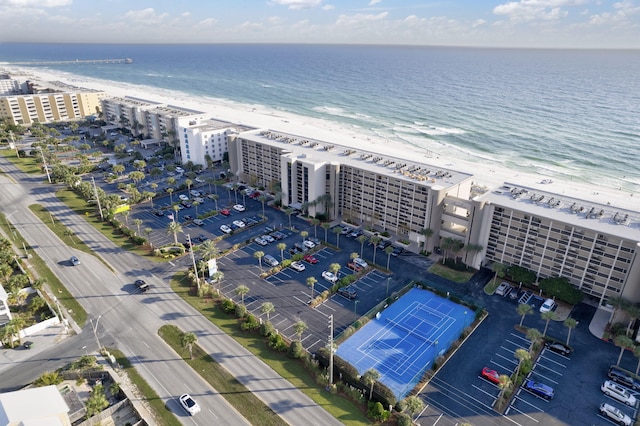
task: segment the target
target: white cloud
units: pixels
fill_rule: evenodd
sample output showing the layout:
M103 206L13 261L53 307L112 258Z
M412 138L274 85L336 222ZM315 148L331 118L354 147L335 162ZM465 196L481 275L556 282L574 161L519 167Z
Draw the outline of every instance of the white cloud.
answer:
M198 26L203 27L211 27L215 26L218 22L218 20L214 18L208 18L198 22Z
M373 6L377 4L381 3L382 0L370 0L369 4L367 5L369 6Z
M189 17L191 16L191 12L185 11L187 12L183 12L180 16L185 17Z
M334 5L327 4L327 5L322 6L322 10L328 11L336 9Z
M371 14L340 15L336 23L339 25L345 25L349 26L356 25L367 22L384 20L388 16L388 12L382 12L376 15Z
M170 15L166 13L157 14L154 8L145 8L147 9L129 11L125 13L125 17L135 22L142 24L150 24L155 25L159 24Z
M555 20L567 16L568 13L560 7L571 6L577 6L583 4L587 0L520 0L518 1L513 1L496 6L493 10L493 14L507 16L511 21L518 22L526 22L538 20Z
M267 22L268 22L273 25L280 25L284 23L285 21L285 19L281 17L277 16L272 16L267 18Z
M0 7L6 6L26 8L30 7L49 8L65 6L71 5L73 2L73 0L0 0Z
M309 9L317 6L321 4L323 0L272 0L271 3L281 6L286 6L288 9L295 10Z
M606 12L590 16L589 24L601 26L612 25L620 26L618 25L629 23L632 16L640 14L640 6L635 6L631 0L625 0L613 4L614 12Z

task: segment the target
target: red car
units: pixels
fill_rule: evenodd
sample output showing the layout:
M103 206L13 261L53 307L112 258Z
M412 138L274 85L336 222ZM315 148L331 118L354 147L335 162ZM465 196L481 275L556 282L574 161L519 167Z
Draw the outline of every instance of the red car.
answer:
M347 263L347 265L349 269L355 270L354 271L358 272L362 271L363 268L356 264L352 262Z
M318 262L318 260L314 257L312 255L306 254L308 255L304 255L303 260L311 264L317 264Z
M492 383L499 384L500 380L500 378L499 380L500 375L498 372L487 367L484 367L481 372L481 376Z
M228 216L231 214L230 210L226 209L223 209L219 212L223 215Z

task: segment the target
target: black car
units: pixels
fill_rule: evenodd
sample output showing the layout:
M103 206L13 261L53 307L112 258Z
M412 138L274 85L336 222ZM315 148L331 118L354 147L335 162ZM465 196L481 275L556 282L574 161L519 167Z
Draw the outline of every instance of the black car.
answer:
M164 216L165 213L164 212L160 210L155 210L153 214L156 216L160 217Z
M357 296L357 291L349 286L346 287L338 288L337 293L340 295L347 298L348 299L355 299Z
M544 344L549 350L565 356L568 356L573 350L569 347L561 343L548 341Z
M192 221L194 218L190 215L185 215L183 218L184 221Z
M197 240L201 242L204 242L208 240L208 237L206 235L202 234L201 234L193 239Z
M136 287L142 292L147 292L145 291L149 290L149 286L145 281L138 279L140 280L136 280L135 283Z
M632 376L631 374L620 368L615 366L611 366L608 372L608 377L612 380L622 385L626 386L635 390L640 390L640 381Z

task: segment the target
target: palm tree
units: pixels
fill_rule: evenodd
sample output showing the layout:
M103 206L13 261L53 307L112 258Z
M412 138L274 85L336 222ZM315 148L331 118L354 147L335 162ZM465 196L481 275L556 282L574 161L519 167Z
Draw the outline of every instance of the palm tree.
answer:
M172 188L168 188L167 191L169 193L170 197L170 204L173 204L172 198L172 194L174 191L174 189Z
M193 346L197 341L197 337L194 333L190 332L186 333L183 333L181 339L182 346L187 348L190 354L190 358L193 359Z
M177 234L181 232L182 232L182 227L178 222L174 221L170 222L167 229L167 233L172 234L173 234L174 239L174 243L177 247L178 243Z
M311 224L314 228L314 237L317 238L317 226L321 223L319 219L315 218L312 218L310 222Z
M506 390L510 387L512 383L511 378L507 375L503 375L505 374L499 376L499 381L498 386L500 390L500 392L498 396L498 400L499 400L503 397Z
M639 306L635 304L630 304L625 310L627 315L630 317L627 328L626 333L628 336L629 334L633 323L636 319L640 318L640 306Z
M278 250L280 250L281 254L281 259L283 262L284 258L284 251L286 248L286 244L282 242L280 243L278 243L277 246Z
M24 325L24 320L20 317L14 317L8 322L4 326L2 331L3 333L3 338L8 340L7 344L12 348L16 347L14 340L17 335L19 344L22 345L22 338L20 334L21 329Z
M621 296L618 297L616 297L609 299L608 300L608 304L612 306L613 308L609 321L609 323L612 323L619 309L625 311L630 304L631 303Z
M526 361L531 359L531 355L529 351L520 348L516 350L514 355L519 360L518 364L515 375L514 375L516 382L517 382L522 363Z
M291 217L294 211L292 208L289 207L285 209L285 213L288 217L289 223L289 228L292 228Z
M614 340L614 344L619 347L621 348L621 350L617 361L616 366L619 366L625 349L633 347L634 343L630 338L625 335L618 335Z
M130 211L128 210L126 210L122 212L123 217L124 216L127 227L128 227L128 217L130 213Z
M386 250L384 250L387 255L388 259L387 260L387 265L386 269L389 270L390 258L391 254L394 250L395 249L391 246L389 246L384 249Z
M301 337L303 332L308 328L307 324L304 321L300 320L293 324L293 328L295 333L298 337L298 341L301 341Z
M576 327L577 325L577 321L570 317L566 319L565 319L563 323L568 329L568 337L567 335L566 345L569 346L569 343L572 329Z
M546 334L550 320L553 319L554 315L554 312L552 311L549 311L541 313L541 318L546 322L543 334L543 336L546 336Z
M175 186L176 182L176 178L171 176L166 179L166 182L168 186Z
M337 226L333 228L332 232L336 234L336 245L339 249L339 238L342 232L343 228L339 226Z
M405 401L406 410L410 413L412 420L416 413L418 413L422 411L424 407L424 403L422 399L416 395L413 395L406 398Z
M380 378L380 373L376 370L372 368L368 370L362 375L362 379L365 384L370 387L369 401L370 400L372 399L372 395L375 382Z
M260 195L258 198L262 205L262 216L265 217L265 203L267 199L268 198L264 195Z
M241 296L241 304L244 305L244 296L249 292L249 288L247 286L243 285L239 285L235 290L235 294Z
M640 346L634 346L633 351L634 356L637 358L638 358L638 363L636 367L635 373L637 376L640 370Z
M262 265L261 260L264 256L266 254L262 251L257 251L255 252L254 253L254 258L257 258L259 261L259 263L261 271L262 271Z
M360 242L361 246L361 250L360 255L361 259L363 256L363 250L364 244L367 240L368 239L366 235L361 235L357 237L357 241Z
M428 245L429 241L432 236L434 232L431 228L425 228L420 231L420 232L424 237L425 235L424 250L427 251L428 251Z
M309 234L307 231L302 231L301 230L300 235L302 238L302 242L303 244Z
M331 227L331 224L328 222L323 222L321 225L325 232L325 242L328 242L328 231Z
M198 246L198 251L206 261L215 258L218 256L220 252L216 245L214 241L210 240L206 240L206 241Z
M210 194L209 197L210 198L214 201L216 208L217 212L219 210L218 206L218 202L217 202L219 198L219 195L215 194Z
M180 210L180 207L177 205L173 205L172 208L174 211L174 215L173 213L174 218L173 220L177 222L178 220L178 214Z
M202 259L197 262L197 270L201 272L202 274L202 280L204 281L206 277L207 267L208 269L208 263L203 259Z
M337 274L341 267L339 263L331 263L328 269L329 269L330 273L331 271L337 278Z
M525 316L533 313L533 309L531 305L524 303L522 303L518 305L517 309L517 313L521 316L521 320L519 326L522 327Z
M495 285L495 281L497 277L503 278L504 276L504 272L506 269L506 265L499 263L495 262L492 264L492 268L495 274L494 276L492 285Z
M140 235L141 229L140 231L140 227L143 222L141 219L136 218L136 219L133 220L134 225L136 225L137 229L137 234L135 235Z
M267 315L267 321L271 320L270 319L270 313L274 312L275 310L273 303L269 302L264 302L261 306L261 311L262 313Z
M198 215L198 207L200 204L201 203L197 201L193 201L192 205L195 207L195 214L197 218Z
M312 276L307 278L306 283L311 289L311 300L313 300L314 296L314 287L317 282L317 279L314 277Z
M379 237L375 235L372 235L369 240L373 247L374 252L373 261L374 265L376 262L376 257L377 247L380 242L382 239Z
M192 187L193 181L190 179L186 179L184 182L184 183L187 187L187 193L191 192L190 191L191 185Z
M530 353L533 353L535 345L542 336L542 335L538 330L534 328L530 328L529 330L528 328L526 335L527 339L531 342L529 350Z

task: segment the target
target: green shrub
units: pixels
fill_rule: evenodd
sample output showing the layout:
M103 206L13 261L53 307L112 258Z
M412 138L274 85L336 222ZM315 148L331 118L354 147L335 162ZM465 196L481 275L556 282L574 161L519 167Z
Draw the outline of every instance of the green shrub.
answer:
M239 304L237 304L235 308L235 313L236 317L240 318L244 318L247 314L248 311L245 305Z
M241 326L242 330L247 331L252 331L257 330L260 326L259 322L258 321L254 315L250 314L247 314ZM244 308L244 305L240 305L243 306ZM246 311L246 306L245 309Z
M280 334L272 334L269 338L269 346L273 349L277 351L282 352L286 351L287 347L286 343Z
M300 342L296 340L292 342L289 348L289 356L290 356L295 359L299 359L303 357L306 353L303 346L302 346L301 342Z
M224 299L221 305L222 310L226 313L230 313L234 312L235 308L235 303L230 299Z
M397 416L397 425L400 426L409 426L413 425L413 420L412 422L411 416L405 413L399 413Z
M373 419L377 421L386 421L390 415L389 411L385 410L383 406L380 402L374 402L370 401L368 404L368 416Z
M275 332L275 328L271 322L270 321L266 321L262 323L260 331L263 336L268 337L272 336Z

